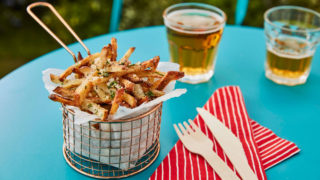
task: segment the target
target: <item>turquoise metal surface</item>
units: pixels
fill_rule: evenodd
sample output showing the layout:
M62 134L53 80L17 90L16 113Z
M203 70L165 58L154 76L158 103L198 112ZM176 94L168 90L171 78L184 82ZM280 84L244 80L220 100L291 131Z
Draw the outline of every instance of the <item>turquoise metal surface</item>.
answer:
M299 154L268 170L267 175L268 179L278 180L289 179L320 179L317 165L320 160L319 151L320 146L318 142L320 122L318 114L320 110L320 53L319 48L314 58L313 67L309 78L306 84L294 87L290 87L278 85L266 79L264 75L265 45L264 33L261 29L233 26L227 26L224 33L218 54L216 73L209 82L196 85L177 83L177 88L188 88L188 93L182 96L164 103L160 138L161 148L159 157L148 169L127 179L147 179L170 150L178 139L171 124L183 121L189 118L194 118L196 114L195 108L203 105L217 88L228 85L239 85L243 93L248 111L251 118L274 131L279 136L295 142L302 149ZM8 180L17 179L90 179L80 174L67 165L62 154L62 117L59 104L51 101L47 98L48 94L43 85L41 71L50 68L60 68L64 69L73 63L72 59L64 49L59 49L40 57L21 67L0 80L1 113L0 128L0 179ZM163 26L154 27L131 30L92 38L84 41L93 53L99 51L113 36L118 39L120 57L130 46L135 46L136 50L132 56L131 61L142 61L159 54L162 61L167 61L169 57L165 30ZM81 50L80 44L74 44L69 47L74 50Z
M112 9L110 19L110 25L109 32L114 32L118 31L119 26L120 22L121 15L122 9L122 0L113 0L112 7Z
M235 14L235 24L237 25L241 25L243 22L246 15L247 10L248 6L249 0L237 0L237 4Z

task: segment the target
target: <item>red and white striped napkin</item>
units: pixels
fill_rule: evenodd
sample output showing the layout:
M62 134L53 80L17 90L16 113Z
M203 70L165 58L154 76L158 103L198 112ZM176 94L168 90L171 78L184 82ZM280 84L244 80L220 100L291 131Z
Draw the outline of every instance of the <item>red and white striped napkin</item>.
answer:
M249 164L260 180L265 180L266 178L265 170L290 157L299 152L300 150L295 144L279 137L270 130L249 119L244 103L243 97L239 87L235 86L228 86L216 90L204 106L204 108L210 112L223 122L241 141L243 145ZM200 179L220 179L219 177L210 166L202 157L192 153L185 149L180 139L152 175L149 180L162 180L191 179L195 180ZM223 151L219 144L215 141L212 134L205 124L202 118L198 114L194 121L209 138L213 141L214 145L213 150L235 171L230 161Z

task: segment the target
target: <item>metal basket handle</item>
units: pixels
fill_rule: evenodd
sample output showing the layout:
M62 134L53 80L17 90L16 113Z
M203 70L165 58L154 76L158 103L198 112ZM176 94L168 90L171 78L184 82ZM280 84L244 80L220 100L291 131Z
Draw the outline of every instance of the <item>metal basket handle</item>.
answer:
M41 20L33 13L31 9L35 7L42 6L48 7L60 21L68 30L73 36L82 46L86 51L88 55L90 55L90 51L78 36L67 23L56 10L50 3L44 2L38 2L30 4L27 8L27 11L30 16L47 31L55 40L69 52L72 56L75 62L77 62L77 59L74 53L57 37Z

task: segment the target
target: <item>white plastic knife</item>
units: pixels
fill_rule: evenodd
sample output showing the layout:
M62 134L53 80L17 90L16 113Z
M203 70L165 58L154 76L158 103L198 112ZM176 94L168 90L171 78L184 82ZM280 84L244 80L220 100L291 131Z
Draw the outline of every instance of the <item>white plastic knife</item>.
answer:
M197 108L198 112L205 122L207 126L208 126L214 137L218 142L222 148L225 153L228 157L237 171L240 175L243 180L258 180L257 176L255 174L248 163L243 147L241 142L225 125L209 112L202 108Z

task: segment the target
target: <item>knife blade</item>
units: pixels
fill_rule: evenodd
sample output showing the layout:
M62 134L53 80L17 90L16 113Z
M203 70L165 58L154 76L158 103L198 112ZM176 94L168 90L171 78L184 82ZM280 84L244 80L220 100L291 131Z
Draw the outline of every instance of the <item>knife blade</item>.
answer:
M230 129L228 129L225 125L209 112L202 108L197 108L197 110L200 115L212 133L214 137L218 142L222 148L225 153L228 157L233 165L236 169L241 177L245 180L258 180L257 176L255 174L248 163L241 141L232 133Z

